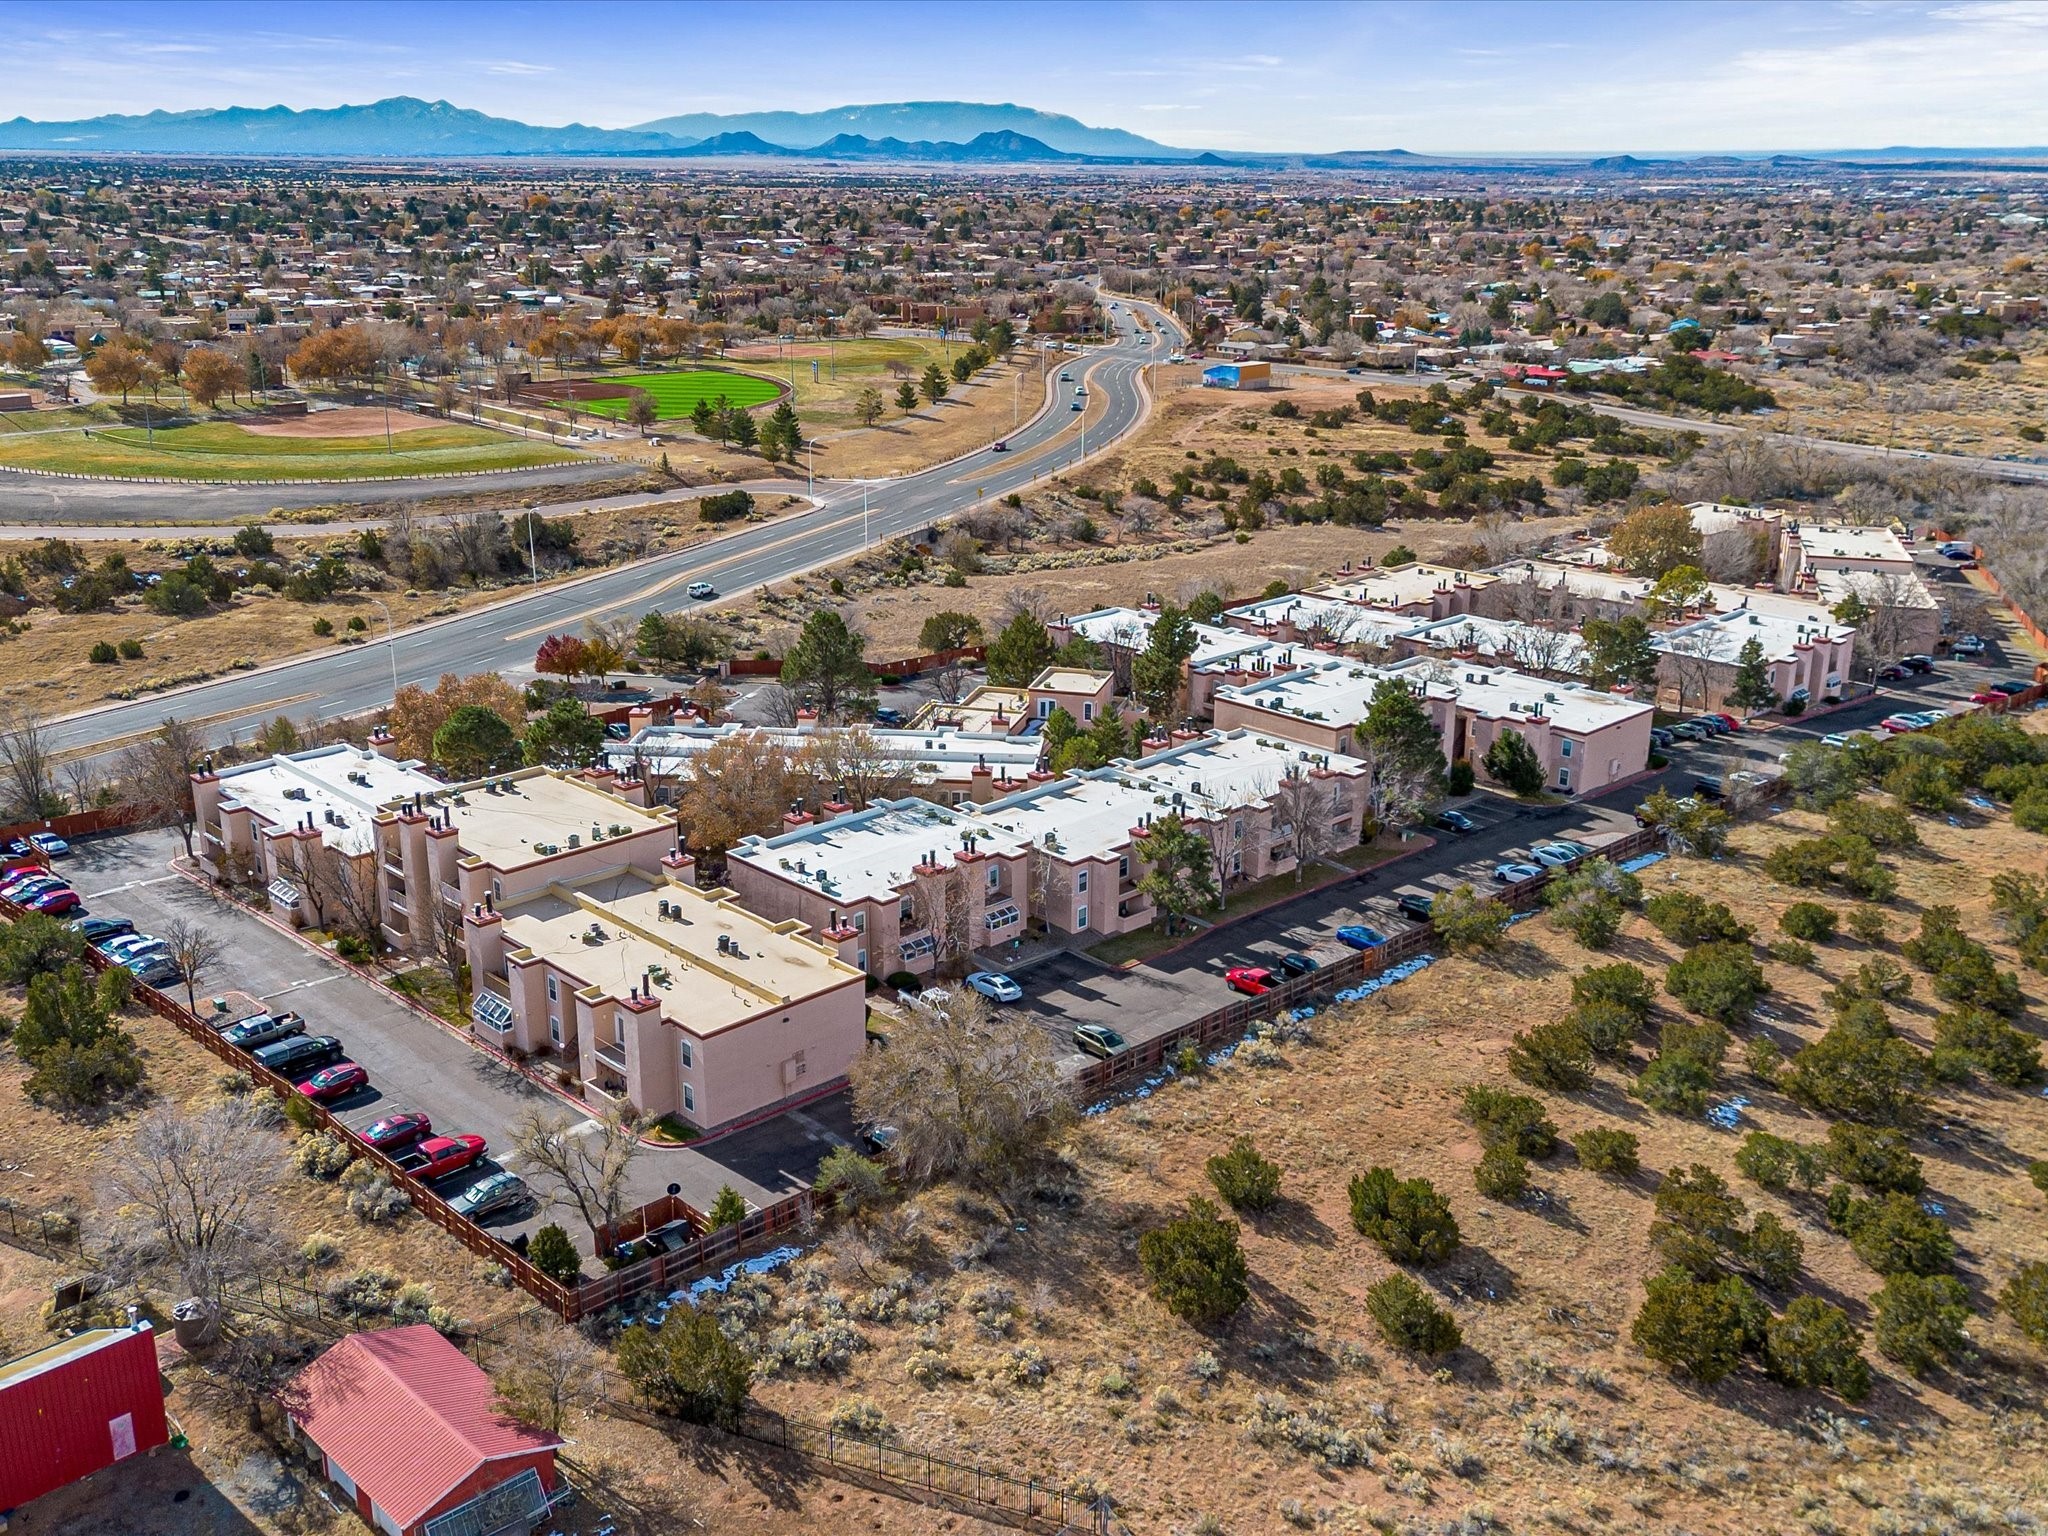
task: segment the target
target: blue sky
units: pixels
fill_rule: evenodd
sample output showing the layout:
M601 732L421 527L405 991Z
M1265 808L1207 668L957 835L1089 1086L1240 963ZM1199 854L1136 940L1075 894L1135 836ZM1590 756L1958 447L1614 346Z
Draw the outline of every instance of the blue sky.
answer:
M1243 149L1407 148L1418 151L1679 151L2048 144L2048 0L1641 3L1117 3L721 3L442 3L392 0L44 5L16 0L5 8L7 66L0 112L43 119L231 105L316 107L407 93L533 122L624 126L684 111L800 110L901 99L1009 100L1186 146Z

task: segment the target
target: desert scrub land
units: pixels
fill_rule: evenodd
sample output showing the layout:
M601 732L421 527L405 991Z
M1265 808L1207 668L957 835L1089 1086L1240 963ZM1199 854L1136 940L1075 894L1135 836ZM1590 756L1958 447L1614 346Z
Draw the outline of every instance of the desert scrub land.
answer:
M1605 951L1587 950L1549 916L1516 923L1495 952L1440 960L1421 976L1082 1121L1051 1168L1009 1200L946 1184L832 1234L789 1275L738 1291L723 1311L765 1361L756 1399L815 1423L841 1412L907 1446L1112 1492L1132 1530L1284 1530L1844 1531L2029 1530L2048 1500L2043 1354L1997 1301L2023 1265L2048 1260L2048 1196L2027 1171L2048 1149L2033 1072L2003 1086L1979 1056L1946 1060L1900 1142L1794 1099L1788 1074L1845 1004L1876 990L1914 1060L1951 1036L1917 937L1923 913L1948 903L2018 986L2020 1057L2038 1056L2043 987L1988 906L1992 874L2040 867L2043 843L2002 814L1909 818L1922 846L1881 852L1898 890L1867 913L1838 886L1792 889L1764 873L1773 853L1831 830L1822 813L1793 810L1737 827L1721 858L1659 861L1641 872L1648 911L1630 910ZM1633 1336L1653 1277L1675 1256L1729 1283L1738 1272L1769 1315L1838 1307L1859 1341L1867 1382L1837 1353L1825 1388L1783 1385L1753 1352L1686 1370L1649 1360ZM1278 1170L1277 1198L1260 1210L1253 1179L1233 1216L1246 1270L1244 1305L1206 1326L1181 1320L1154 1295L1141 1257L1149 1235L1219 1188L1210 1164L1242 1137ZM1530 1031L1571 1011L1575 976L1608 964L1638 966L1651 985L1647 1023L1605 1043L1570 1092L1518 1081ZM1437 1261L1361 1236L1349 1183L1375 1166L1435 1185L1463 1240ZM1914 1266L1946 1277L1945 1239L1966 1311L1948 1357L1912 1358L1925 1333L1880 1328L1875 1298L1916 1287ZM1707 991L1668 992L1667 968L1731 928L1770 989L1749 1019ZM1453 1322L1463 1341L1438 1353L1397 1346L1375 1320L1398 1273ZM1475 1178L1520 1108L1553 1122L1557 1147L1526 1159L1523 1192ZM1779 921L1802 898L1836 914L1836 936L1796 948ZM1476 1123L1464 1091L1476 1083L1529 1098ZM1700 1049L1704 1006L1738 1020L1722 1052ZM1702 1113L1741 1098L1731 1130ZM1702 1191L1723 1228L1702 1239ZM1670 1064L1704 1062L1692 1089ZM1949 964L1938 984L1952 991L1968 968Z

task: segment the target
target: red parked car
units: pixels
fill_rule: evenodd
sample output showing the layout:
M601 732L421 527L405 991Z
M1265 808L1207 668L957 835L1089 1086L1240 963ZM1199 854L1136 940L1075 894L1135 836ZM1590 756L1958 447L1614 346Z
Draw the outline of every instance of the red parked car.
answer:
M419 1143L414 1149L399 1156L396 1161L401 1170L421 1180L433 1180L468 1167L482 1157L486 1148L485 1137L473 1134L429 1138Z
M317 1071L298 1086L298 1092L319 1101L326 1102L342 1098L369 1086L367 1070L352 1061L343 1061Z
M1271 990L1278 982L1271 971L1257 967L1237 967L1226 971L1226 982L1231 988L1249 996L1256 996Z
M408 1111L380 1118L361 1132L361 1138L367 1144L387 1152L395 1152L433 1134L430 1118L425 1113Z
M83 904L74 889L67 887L58 887L32 897L22 903L28 910L53 915L57 915L79 910Z

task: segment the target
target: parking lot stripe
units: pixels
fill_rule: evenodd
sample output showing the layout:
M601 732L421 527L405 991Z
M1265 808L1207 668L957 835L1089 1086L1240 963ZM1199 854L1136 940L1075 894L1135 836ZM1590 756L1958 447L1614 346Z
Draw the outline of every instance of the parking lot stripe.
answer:
M177 874L168 874L152 878L137 880L96 892L85 893L84 898L88 902L127 891L185 878Z
M306 989L339 979L342 973L335 973L324 977L298 980L286 987L270 994L264 994L260 1000L268 1001L288 995L296 991Z

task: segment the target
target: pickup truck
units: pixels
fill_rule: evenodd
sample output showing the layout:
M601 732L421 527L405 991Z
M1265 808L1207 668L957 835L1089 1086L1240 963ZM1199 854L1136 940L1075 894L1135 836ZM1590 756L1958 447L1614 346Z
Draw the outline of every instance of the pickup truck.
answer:
M473 1134L429 1138L394 1159L400 1170L422 1181L431 1181L466 1168L483 1156L486 1148L485 1137Z
M223 1042L249 1051L305 1032L305 1020L294 1011L275 1015L259 1014L228 1025L220 1032Z

